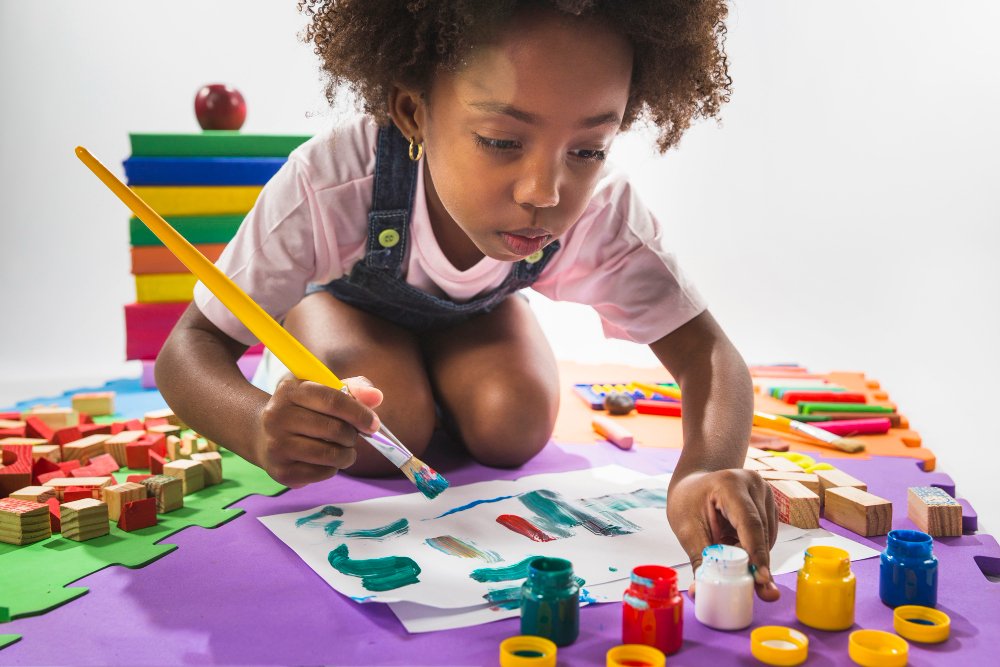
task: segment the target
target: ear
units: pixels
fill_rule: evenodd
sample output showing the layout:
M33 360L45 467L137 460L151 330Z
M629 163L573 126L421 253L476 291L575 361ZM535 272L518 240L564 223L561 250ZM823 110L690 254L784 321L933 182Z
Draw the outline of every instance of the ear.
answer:
M423 94L416 90L402 87L395 85L390 92L388 106L389 114L396 126L407 139L412 138L418 143L423 143L423 126L426 120L426 100Z

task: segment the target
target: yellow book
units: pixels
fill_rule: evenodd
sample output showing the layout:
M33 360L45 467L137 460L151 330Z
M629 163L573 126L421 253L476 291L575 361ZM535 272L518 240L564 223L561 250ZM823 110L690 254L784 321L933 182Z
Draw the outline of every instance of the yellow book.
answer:
M252 207L264 186L136 186L133 191L163 216L193 216L246 214Z
M169 273L167 274L147 274L135 276L137 299L137 303L189 302L193 300L193 290L198 278L190 273Z

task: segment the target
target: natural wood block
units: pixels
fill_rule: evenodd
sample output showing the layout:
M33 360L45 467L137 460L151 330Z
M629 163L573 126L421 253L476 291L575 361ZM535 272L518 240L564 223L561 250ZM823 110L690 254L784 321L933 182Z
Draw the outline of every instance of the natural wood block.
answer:
M204 466L205 472L205 486L218 484L223 481L222 466L222 456L217 452L203 452L192 454L192 460L200 463Z
M9 497L0 499L0 542L17 545L24 545L42 540L51 536L51 528L48 505Z
M49 486L28 486L11 493L9 497L11 498L30 501L41 504L45 504L51 498L56 497L55 489Z
M96 456L105 452L104 444L111 436L107 434L94 434L72 442L63 445L63 461L74 460L80 460L83 464L87 464L92 456Z
M186 459L190 458L190 450L185 451L183 447L184 441L179 437L172 435L168 435L166 438L166 451L168 459L175 460Z
M102 490L102 496L108 508L108 516L110 521L117 521L121 515L122 507L127 503L137 500L141 500L147 497L146 487L141 484L127 482L107 487Z
M824 517L829 520L860 535L868 537L887 534L892 526L892 502L854 487L835 487L826 489L825 496Z
M37 416L46 424L51 428L56 430L71 426L76 426L79 422L79 415L77 411L70 408L51 406L49 407L37 406L21 414L25 420L30 416Z
M178 425L168 424L155 425L147 427L147 431L151 433L158 433L170 436L179 436L181 429Z
M105 477L75 477L57 478L49 479L45 482L45 486L49 486L55 489L57 498L62 499L64 490L69 487L88 487L99 497L102 489L115 484L114 478L109 476Z
M183 459L164 464L163 469L163 474L180 479L183 484L183 492L185 496L203 489L205 485L205 468L200 462L187 459Z
M105 452L111 455L115 460L118 465L123 467L128 465L126 449L127 445L136 441L144 435L146 431L138 430L126 430L113 435L104 442Z
M761 457L757 459L758 463L765 465L774 470L788 472L802 472L802 467L788 459L777 456Z
M795 481L802 484L811 491L818 495L820 486L818 478L814 473L796 472L789 472L769 470L760 472L761 477L767 481Z
M22 429L26 427L26 422L22 420L16 420L0 419L0 429Z
M962 506L953 498L944 491L936 487L925 486L908 488L908 500L907 507L909 519L922 531L934 537L962 536Z
M157 512L166 513L183 507L183 483L180 479L166 475L156 475L143 481L149 496L157 498Z
M78 412L90 415L109 415L114 414L115 410L114 406L115 392L93 392L74 394L71 398L72 408Z
M771 470L771 468L765 464L761 463L757 460L748 456L745 460L743 468L749 470L760 471Z
M180 427L182 430L187 428L186 424L169 408L165 408L160 410L152 411L145 413L144 420L151 420L166 419L168 423Z
M806 529L817 528L819 524L819 496L797 481L785 480L768 481L772 489L779 520L794 526Z
M772 456L772 453L758 448L753 446L749 446L747 452L746 456L749 458L756 459Z
M77 541L83 541L109 534L110 530L107 504L92 498L87 498L61 504L60 508L61 530L63 537Z
M852 487L864 491L868 490L867 484L838 469L832 470L817 470L815 473L819 480L820 488L818 492L820 497L820 506L822 511L825 502L824 495L827 488L837 488Z
M46 445L48 441L40 438L14 437L7 437L0 439L0 448L6 445L20 445L37 446Z
M54 463L57 463L61 461L61 449L59 445L55 444L39 444L33 446L32 449L33 459L36 460L44 458Z

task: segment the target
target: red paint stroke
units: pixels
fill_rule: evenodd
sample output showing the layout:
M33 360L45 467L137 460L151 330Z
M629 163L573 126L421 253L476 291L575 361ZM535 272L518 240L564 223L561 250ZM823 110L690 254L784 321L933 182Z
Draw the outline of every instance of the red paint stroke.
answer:
M496 521L510 530L537 542L542 542L553 541L555 538L542 530L527 520L517 515L505 514L497 517Z

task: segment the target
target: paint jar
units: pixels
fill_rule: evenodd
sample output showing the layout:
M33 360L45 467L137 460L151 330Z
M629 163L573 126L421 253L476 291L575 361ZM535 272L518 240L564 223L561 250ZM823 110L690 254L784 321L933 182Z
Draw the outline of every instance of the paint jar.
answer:
M709 627L720 630L734 630L746 628L752 623L754 579L750 572L747 552L739 547L717 544L706 547L702 553L702 563L696 573L695 614L698 621Z
M930 535L916 530L893 530L888 533L886 549L881 555L879 592L882 602L892 608L904 605L916 605L926 607L935 607L937 597L938 561L932 552L933 541Z
M666 658L662 652L650 646L639 644L624 644L611 648L606 655L606 667L666 667Z
M521 634L540 636L551 640L558 646L567 646L577 639L579 632L579 585L573 574L572 564L567 559L540 557L529 562L527 578L521 589Z
M644 644L656 648L667 655L673 654L682 647L683 601L678 591L676 571L669 567L654 565L643 565L635 568L631 574L631 583L624 596L622 642L626 644Z
M856 579L850 568L849 554L845 550L827 546L813 546L806 550L804 563L797 576L796 617L801 623L817 629L832 631L844 630L852 626L854 622Z

